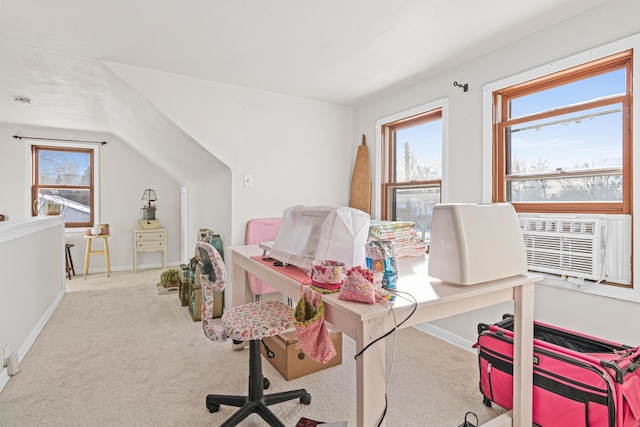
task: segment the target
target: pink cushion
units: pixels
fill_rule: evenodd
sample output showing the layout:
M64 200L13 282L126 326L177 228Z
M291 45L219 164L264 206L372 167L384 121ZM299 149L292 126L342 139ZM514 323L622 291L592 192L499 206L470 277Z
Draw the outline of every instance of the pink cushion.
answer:
M274 241L278 233L282 218L278 217L279 218L260 218L247 221L246 229L245 244L249 245L264 242ZM248 274L249 285L251 290L254 295L258 295L279 292L266 283L251 274Z
M259 301L234 307L226 311L221 318L221 324L224 328L228 337L235 340L244 341L259 339L295 330L293 315L293 308L279 301Z

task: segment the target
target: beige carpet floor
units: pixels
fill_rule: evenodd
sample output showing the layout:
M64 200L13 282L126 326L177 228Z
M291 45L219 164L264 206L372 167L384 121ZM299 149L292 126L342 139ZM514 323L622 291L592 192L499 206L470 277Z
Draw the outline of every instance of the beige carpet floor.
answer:
M176 293L159 295L156 285L159 280L160 269L137 272L114 272L109 279L104 274L90 274L85 281L80 275L67 282L67 293L56 311L20 365L20 372L11 378L0 394L0 426L218 426L236 409L223 406L218 413L210 414L204 404L207 393L244 394L247 386L248 350L232 352L230 342L218 343L208 340L202 332L200 322L193 322L186 307L181 306ZM478 387L477 356L412 328L399 331L395 364L388 392L387 426L411 426L455 427L461 424L467 411L473 411L483 423L501 413L502 409L484 407ZM264 372L271 382L269 393L303 387L312 394L312 403L308 407L295 401L278 404L271 407L287 426L294 426L301 417L325 421L348 421L355 427L355 343L344 335L343 363L339 366L286 382L269 363L263 363ZM241 426L263 426L267 424L253 414ZM391 360L392 340L392 335L387 340L387 369ZM378 413L383 408L367 408Z

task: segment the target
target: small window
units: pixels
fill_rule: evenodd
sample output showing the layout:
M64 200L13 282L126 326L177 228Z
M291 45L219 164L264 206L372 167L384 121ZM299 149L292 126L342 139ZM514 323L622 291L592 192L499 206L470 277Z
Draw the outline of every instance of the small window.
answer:
M609 213L631 213L632 155L631 127L632 121L631 100L632 50L621 53L494 92L495 125L494 142L494 201L512 203L518 212Z
M442 109L438 108L430 111L388 123L382 126L385 176L383 183L382 197L383 201L382 219L398 221L411 221L417 224L418 231L427 241L430 237L431 221L433 207L441 201L442 169Z
M85 149L50 147L32 145L32 184L31 199L33 216L44 215L64 215L66 227L84 227L91 226L94 222L94 149Z

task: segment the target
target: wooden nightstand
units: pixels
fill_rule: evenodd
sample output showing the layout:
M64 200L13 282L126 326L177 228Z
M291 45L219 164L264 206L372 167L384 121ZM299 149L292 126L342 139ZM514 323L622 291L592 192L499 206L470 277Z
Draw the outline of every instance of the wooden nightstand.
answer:
M134 272L137 272L137 256L138 252L148 252L163 251L163 270L166 269L166 228L159 228L157 229L133 229L134 256L133 258Z

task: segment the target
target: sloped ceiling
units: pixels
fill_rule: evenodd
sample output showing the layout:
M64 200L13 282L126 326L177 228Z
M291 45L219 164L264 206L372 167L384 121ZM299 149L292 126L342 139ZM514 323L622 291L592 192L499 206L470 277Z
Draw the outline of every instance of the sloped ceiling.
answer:
M601 4L607 0L493 0L482 2L475 0L405 0L398 2L379 0L273 0L267 1L245 0L148 0L144 1L114 0L101 2L78 0L1 0L0 12L0 120L5 122L39 124L102 131L110 129L107 97L114 96L104 82L100 60L159 70L236 85L349 106L356 106L466 61ZM14 96L25 96L34 100L31 106L15 105Z

